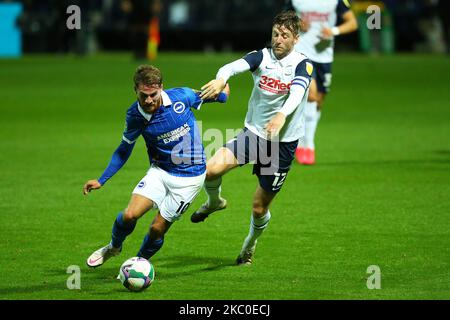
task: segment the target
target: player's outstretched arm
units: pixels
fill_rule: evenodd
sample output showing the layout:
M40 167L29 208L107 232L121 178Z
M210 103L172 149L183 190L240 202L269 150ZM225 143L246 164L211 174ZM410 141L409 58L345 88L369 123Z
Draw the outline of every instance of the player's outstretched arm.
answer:
M83 190L83 194L86 195L92 190L99 189L124 165L130 156L134 147L135 143L130 144L126 141L122 141L118 148L117 148L113 154L110 162L100 178L97 180L90 180L84 185Z
M103 186L98 182L100 181L93 179L95 180L90 180L86 182L83 188L83 194L86 195L92 190L99 189Z
M201 88L202 91L200 95L201 99L205 100L216 99L220 93L225 89L226 83L223 78L218 78L220 79L216 79L212 80L203 86Z
M206 84L201 88L202 92L200 96L202 100L216 99L221 92L225 89L226 91L226 85L229 78L237 74L250 70L252 68L249 64L245 59L241 58L230 63L220 68L216 76L216 79L212 80Z

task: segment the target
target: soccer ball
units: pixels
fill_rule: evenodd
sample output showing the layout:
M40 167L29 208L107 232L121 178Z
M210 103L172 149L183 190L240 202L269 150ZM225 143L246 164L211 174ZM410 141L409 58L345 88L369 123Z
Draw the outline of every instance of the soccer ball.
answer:
M147 259L139 257L132 257L124 262L120 268L119 274L119 278L123 285L128 289L135 292L142 291L150 286L154 280L155 275L155 271L153 266Z

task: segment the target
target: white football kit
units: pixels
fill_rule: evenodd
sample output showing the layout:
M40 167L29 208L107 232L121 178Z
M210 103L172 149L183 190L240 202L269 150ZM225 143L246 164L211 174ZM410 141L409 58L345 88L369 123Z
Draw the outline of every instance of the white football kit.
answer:
M265 127L277 112L283 112L286 116L286 122L277 139L281 142L289 142L296 141L304 136L304 107L307 101L310 81L313 70L312 64L306 56L294 50L281 60L277 59L270 48L265 48L258 51L251 52L244 57L222 67L217 74L216 78L223 78L226 83L231 76L246 71L252 71L254 86L248 105L248 111L245 120L245 127L255 134L265 139L269 139Z
M307 32L301 34L299 42L296 45L296 50L308 56L312 61L320 63L330 63L333 61L334 49L334 38L326 40L321 38L321 32L324 27L333 28L336 24L338 17L350 9L350 4L348 0L292 0L291 3L292 8L298 13L301 19L309 22L310 26Z
M146 174L136 186L132 193L140 195L153 201L154 208L158 208L163 218L169 222L173 222L179 219L189 206L194 200L201 190L205 179L206 172L198 176L188 177L174 176L153 164Z

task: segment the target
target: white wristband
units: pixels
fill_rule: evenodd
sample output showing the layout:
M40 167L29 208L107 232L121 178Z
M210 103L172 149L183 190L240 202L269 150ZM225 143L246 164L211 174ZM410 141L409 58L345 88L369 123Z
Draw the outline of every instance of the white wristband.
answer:
M335 26L335 28L334 26L331 30L333 35L336 36L340 34L339 28Z

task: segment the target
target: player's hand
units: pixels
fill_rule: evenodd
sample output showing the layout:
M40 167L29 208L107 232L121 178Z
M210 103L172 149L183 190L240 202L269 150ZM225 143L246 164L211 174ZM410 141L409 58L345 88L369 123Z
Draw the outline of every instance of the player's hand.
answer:
M323 29L322 27L321 34L321 38L324 39L330 39L334 37L333 33L331 28L325 27Z
M83 194L86 195L92 190L99 189L103 186L97 181L99 180L90 180L84 185L83 190Z
M280 132L285 123L286 119L286 117L283 113L279 112L278 112L269 122L266 126L266 131L269 139L279 135Z
M223 79L219 78L219 79L212 80L206 84L201 88L202 92L201 91L200 97L202 100L215 99L219 94L225 87L225 82Z

